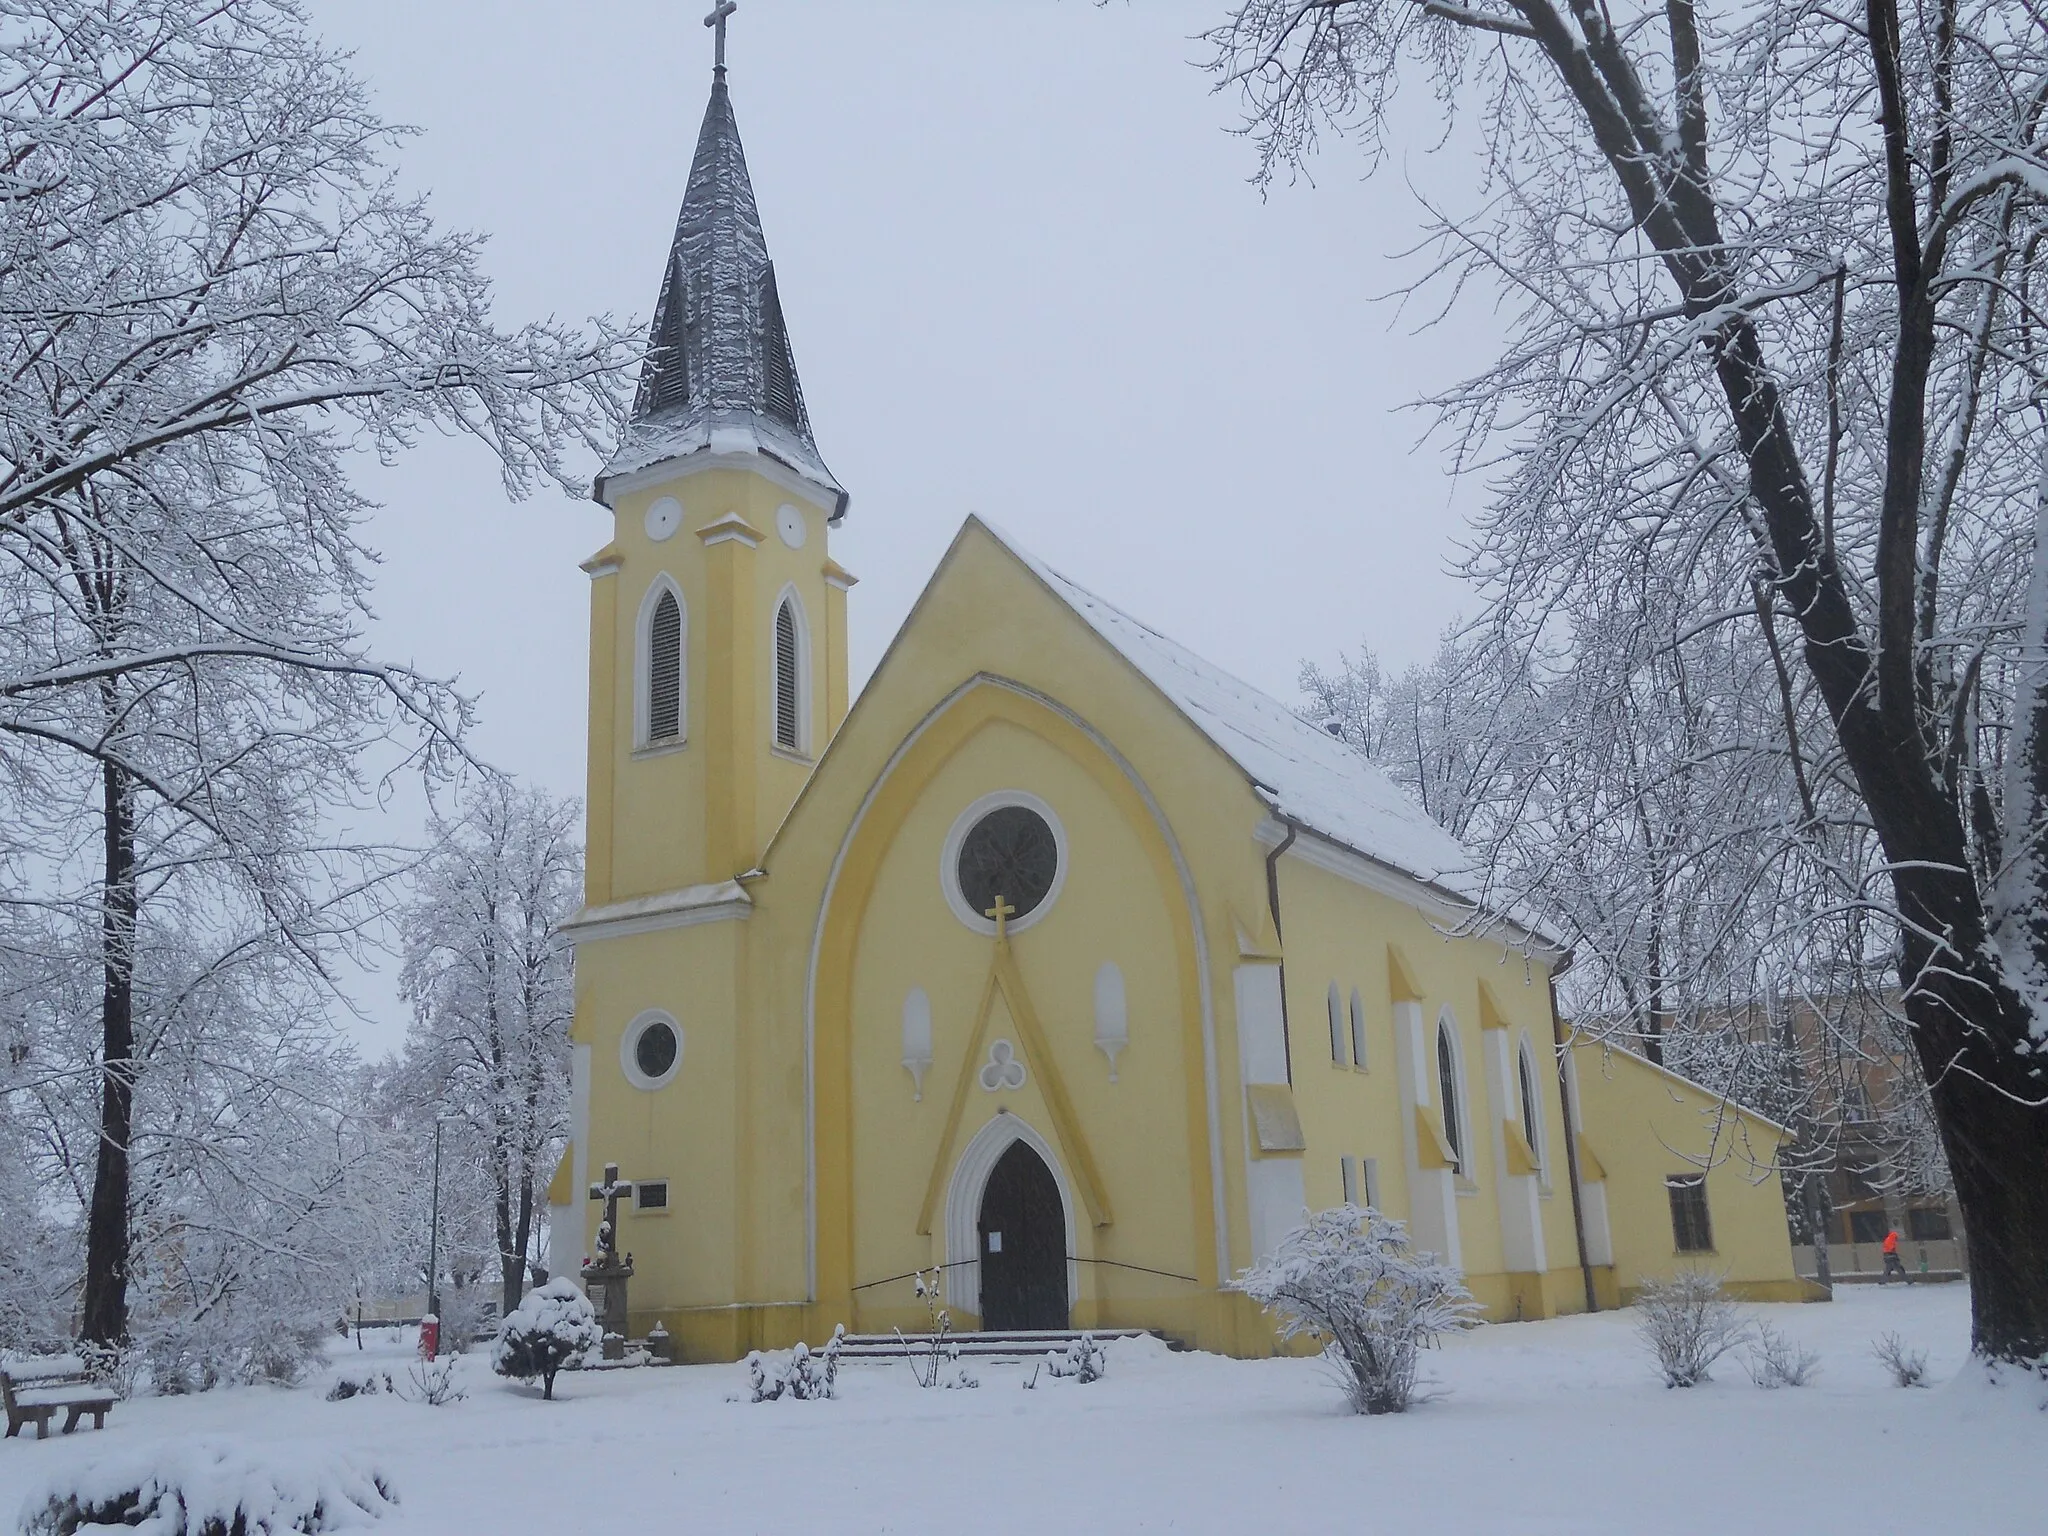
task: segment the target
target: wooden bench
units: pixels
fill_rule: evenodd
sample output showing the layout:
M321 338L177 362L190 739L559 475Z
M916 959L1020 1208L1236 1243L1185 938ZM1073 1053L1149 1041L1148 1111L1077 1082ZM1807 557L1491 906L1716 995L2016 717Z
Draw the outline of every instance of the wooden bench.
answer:
M61 1432L71 1434L85 1414L92 1415L95 1429L102 1428L115 1396L104 1387L91 1381L85 1363L73 1355L29 1359L0 1360L0 1401L7 1417L6 1437L15 1437L24 1423L34 1421L39 1439L47 1438L51 1419L60 1409L67 1414Z

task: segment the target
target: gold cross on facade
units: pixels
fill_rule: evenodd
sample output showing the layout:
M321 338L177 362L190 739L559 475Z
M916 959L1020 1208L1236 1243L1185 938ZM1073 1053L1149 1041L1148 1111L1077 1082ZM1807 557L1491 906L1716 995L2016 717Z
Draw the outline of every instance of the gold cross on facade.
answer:
M704 19L705 26L715 29L715 68L722 72L725 68L726 20L737 8L737 0L717 0L712 10Z
M1006 941L1006 919L1017 914L1017 908L1006 903L1002 894L998 893L995 898L995 905L984 913L996 923L996 936L999 941Z

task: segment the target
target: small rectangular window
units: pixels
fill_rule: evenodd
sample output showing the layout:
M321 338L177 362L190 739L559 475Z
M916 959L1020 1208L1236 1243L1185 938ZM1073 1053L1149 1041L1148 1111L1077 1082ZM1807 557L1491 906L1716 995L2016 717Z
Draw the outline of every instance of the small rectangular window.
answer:
M1945 1209L1929 1207L1916 1207L1908 1211L1908 1237L1915 1242L1948 1241L1952 1235L1949 1217Z
M668 1206L669 1189L667 1180L642 1180L636 1182L634 1190L635 1208L640 1211L666 1210Z
M1341 1158L1341 1166L1343 1197L1346 1204L1357 1205L1361 1203L1357 1177L1358 1171L1356 1159L1348 1154Z
M1377 1159L1368 1157L1360 1159L1360 1174L1361 1194L1365 1204L1377 1210L1384 1210L1381 1201L1381 1189L1377 1166Z
M1713 1251L1713 1244L1704 1175L1669 1176L1666 1181L1671 1213L1675 1248L1679 1253L1700 1253Z
M1854 1243L1882 1243L1890 1228L1887 1214L1882 1210L1860 1210L1849 1212L1850 1241Z

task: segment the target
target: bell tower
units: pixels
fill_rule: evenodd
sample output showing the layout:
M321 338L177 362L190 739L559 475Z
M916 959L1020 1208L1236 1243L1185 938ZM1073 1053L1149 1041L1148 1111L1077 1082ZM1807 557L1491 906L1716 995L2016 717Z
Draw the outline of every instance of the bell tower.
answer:
M717 63L661 285L629 425L592 491L614 514L613 540L583 567L592 578L587 902L594 907L730 880L751 871L847 709L846 592L854 580L829 558L829 534L845 515L849 498L822 460L814 438L725 76L725 19L736 7L721 0L705 24L717 27Z

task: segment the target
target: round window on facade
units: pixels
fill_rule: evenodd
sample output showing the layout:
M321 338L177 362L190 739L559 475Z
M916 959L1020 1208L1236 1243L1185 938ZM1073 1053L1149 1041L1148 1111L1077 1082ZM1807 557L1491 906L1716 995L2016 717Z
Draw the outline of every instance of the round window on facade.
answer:
M621 1065L625 1075L636 1087L651 1090L665 1086L675 1076L682 1054L682 1038L679 1026L667 1013L652 1009L635 1018L621 1040Z
M1011 792L984 797L961 814L947 840L941 874L948 901L962 921L982 932L993 933L996 928L991 916L1000 898L1008 928L1023 928L1050 908L1064 880L1066 857L1064 834L1050 808L1034 797Z

